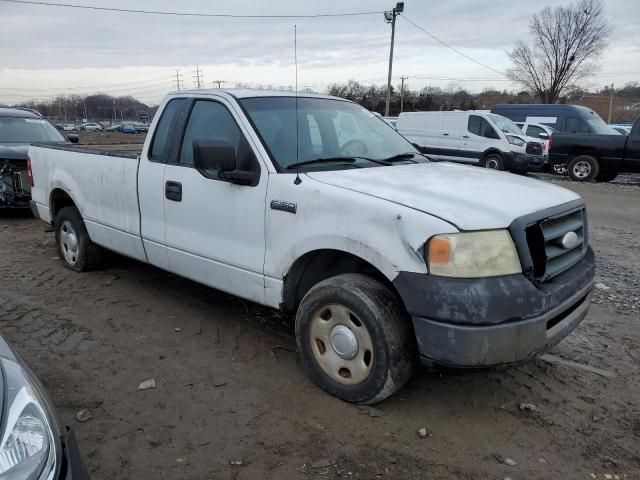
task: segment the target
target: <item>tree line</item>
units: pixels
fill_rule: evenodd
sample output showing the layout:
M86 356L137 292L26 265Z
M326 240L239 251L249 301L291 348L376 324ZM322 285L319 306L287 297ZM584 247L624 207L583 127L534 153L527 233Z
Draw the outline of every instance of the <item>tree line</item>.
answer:
M142 114L146 114L150 119L158 106L150 106L129 95L125 96L113 96L106 94L98 93L90 95L60 95L51 99L25 102L16 106L36 110L46 117L54 121L62 123L79 123L86 119L90 122L99 122L119 123L123 121L138 120Z

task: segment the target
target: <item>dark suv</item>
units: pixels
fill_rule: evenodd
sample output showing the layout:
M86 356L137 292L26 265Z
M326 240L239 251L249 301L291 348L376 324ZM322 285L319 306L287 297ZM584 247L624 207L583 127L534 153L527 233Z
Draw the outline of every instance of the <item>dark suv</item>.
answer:
M34 110L15 108L0 108L0 208L28 208L31 195L27 167L27 153L29 145L33 143L77 143L77 136L65 137L47 120Z

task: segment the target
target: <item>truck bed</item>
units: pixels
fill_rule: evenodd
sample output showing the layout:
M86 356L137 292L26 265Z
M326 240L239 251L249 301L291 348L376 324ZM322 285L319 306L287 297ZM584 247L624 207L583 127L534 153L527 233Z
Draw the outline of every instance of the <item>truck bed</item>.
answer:
M52 145L48 144L35 144L34 146L42 147L51 149L64 150L76 152L102 155L107 156L115 156L129 158L136 158L142 152L143 144L112 144L108 145L78 144Z
M36 205L39 215L44 221L51 222L54 214L50 208L56 195L66 192L78 207L93 241L98 244L138 259L145 259L140 233L140 216L139 212L137 182L139 156L137 152L131 150L105 149L103 145L97 146L77 145L55 146L36 144L28 148L34 183L32 190L32 198Z

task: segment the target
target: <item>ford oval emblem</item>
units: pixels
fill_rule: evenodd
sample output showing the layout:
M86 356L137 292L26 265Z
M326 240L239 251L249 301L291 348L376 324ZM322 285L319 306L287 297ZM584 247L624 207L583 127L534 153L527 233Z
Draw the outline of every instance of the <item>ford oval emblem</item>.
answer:
M561 243L563 248L568 250L574 248L578 243L578 236L574 231L570 231L565 234L562 238Z

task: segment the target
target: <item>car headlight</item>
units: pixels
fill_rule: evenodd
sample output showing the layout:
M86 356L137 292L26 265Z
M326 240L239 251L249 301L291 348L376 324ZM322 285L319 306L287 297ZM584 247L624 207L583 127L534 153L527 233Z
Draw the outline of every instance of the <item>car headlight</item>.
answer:
M509 143L517 146L521 146L525 145L525 143L521 138L514 136L507 135L507 139L509 142Z
M0 440L0 480L18 479L39 480L47 480L53 478L57 469L60 440L58 435L54 433L51 421L42 396L19 364L11 360L1 359L5 380L5 400L3 416L3 429Z
M427 259L430 273L434 275L463 278L472 278L498 276L520 273L522 269L514 244L507 230L492 230L490 231L467 232L437 235L429 240L427 248Z

